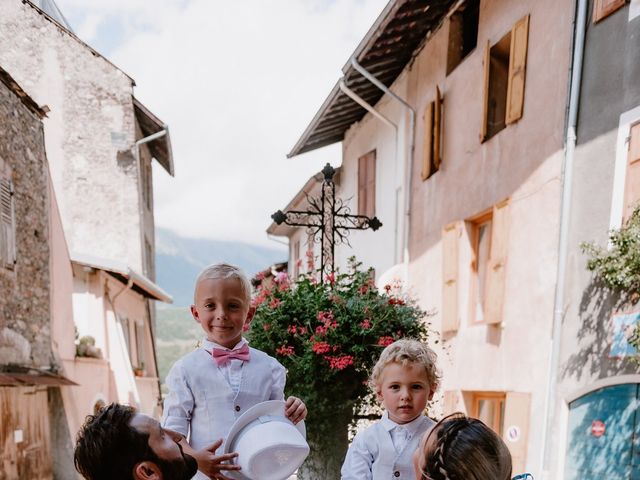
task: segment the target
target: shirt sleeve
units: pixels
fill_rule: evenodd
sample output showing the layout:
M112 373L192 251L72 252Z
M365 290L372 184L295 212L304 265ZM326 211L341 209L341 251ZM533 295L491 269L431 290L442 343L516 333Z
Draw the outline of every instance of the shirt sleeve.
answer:
M366 430L357 434L348 449L341 471L341 480L373 480L372 468L374 457L367 447L364 437L366 433Z
M277 360L273 359L272 364L272 386L269 398L269 400L284 400L284 391L286 380L286 370Z
M186 438L188 436L192 412L194 407L194 397L183 372L182 363L178 360L171 369L166 378L166 382L169 392L164 401L164 410L162 422L162 426L175 431L181 434Z

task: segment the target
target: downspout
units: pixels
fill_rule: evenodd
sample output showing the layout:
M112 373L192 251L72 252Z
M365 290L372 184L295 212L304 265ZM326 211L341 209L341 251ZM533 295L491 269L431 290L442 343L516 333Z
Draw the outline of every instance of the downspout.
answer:
M562 322L564 313L566 264L568 255L568 240L572 190L573 169L577 137L576 132L580 93L586 27L587 7L587 0L578 0L576 18L574 28L575 33L573 49L573 59L571 67L570 93L568 111L565 152L562 169L562 192L558 254L558 261L551 340L551 353L548 376L548 391L545 408L546 423L543 432L543 442L542 475L545 480L553 477L551 470L552 466L553 442L549 440L557 422L557 371L559 367Z
M408 285L409 259L409 232L411 208L411 177L413 169L413 162L415 143L415 132L416 112L414 108L402 98L396 94L358 63L354 56L351 60L352 67L373 84L385 93L393 98L409 111L410 115L410 126L409 124L410 136L408 155L405 165L405 194L404 198L405 202L405 219L403 231L403 260L405 272L405 280Z

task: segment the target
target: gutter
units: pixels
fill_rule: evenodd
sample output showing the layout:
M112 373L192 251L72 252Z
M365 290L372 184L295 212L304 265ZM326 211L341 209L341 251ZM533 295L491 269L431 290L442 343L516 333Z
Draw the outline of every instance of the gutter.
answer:
M404 178L405 190L404 200L405 218L403 229L403 261L405 269L405 280L408 285L409 281L408 278L409 256L409 230L411 210L411 177L413 169L413 164L415 144L415 134L416 112L414 108L406 101L396 94L358 63L355 56L351 58L351 64L354 68L357 71L374 85L400 103L410 113L410 126L409 124L410 135L408 157L405 164Z
M574 28L573 58L571 68L570 92L568 110L565 152L562 169L562 193L558 250L559 254L558 261L551 340L551 355L549 365L547 392L547 397L545 407L545 427L543 431L542 452L542 475L544 479L555 478L551 470L554 458L554 443L550 439L555 438L557 422L557 375L560 359L561 330L564 313L566 268L568 253L568 239L573 177L573 169L577 137L576 132L582 74L582 69L586 29L587 7L588 0L578 0Z

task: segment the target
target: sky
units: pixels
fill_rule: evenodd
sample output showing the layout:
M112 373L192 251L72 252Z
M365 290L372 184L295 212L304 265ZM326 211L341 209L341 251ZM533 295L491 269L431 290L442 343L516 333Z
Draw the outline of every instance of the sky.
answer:
M272 212L285 206L311 176L328 162L337 167L341 161L340 143L289 159L285 158L341 75L341 69L384 7L388 0L155 0L57 0L58 6L78 36L136 80L134 95L170 127L176 177L171 177L154 161L155 225L168 228L182 236L242 241L269 246L278 246L265 235Z

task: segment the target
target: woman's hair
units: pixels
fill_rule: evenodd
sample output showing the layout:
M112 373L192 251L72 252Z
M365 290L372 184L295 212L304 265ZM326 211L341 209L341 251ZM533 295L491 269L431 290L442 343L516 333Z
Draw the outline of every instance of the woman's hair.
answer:
M384 368L391 363L397 363L403 366L410 364L414 364L422 366L425 371L431 393L437 391L440 381L440 374L436 365L437 359L437 354L424 343L411 339L402 339L394 342L386 347L382 352L372 371L369 383L372 390L376 391L379 386Z
M479 420L468 417L461 413L455 413L441 420L428 434L424 449L420 454L425 455L421 479L437 480L507 480L511 479L512 463L510 452L500 437L492 430Z

